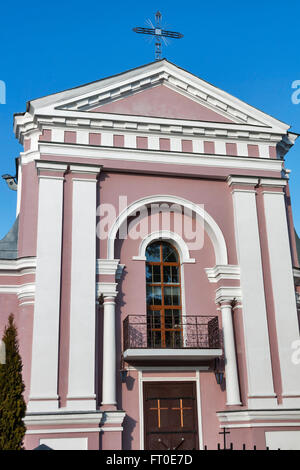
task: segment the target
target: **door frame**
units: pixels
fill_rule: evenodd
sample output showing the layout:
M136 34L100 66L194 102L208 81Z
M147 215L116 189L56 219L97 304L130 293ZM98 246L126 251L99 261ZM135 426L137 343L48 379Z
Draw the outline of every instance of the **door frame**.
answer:
M200 369L193 369L193 372L195 372L195 376L189 377L178 377L174 376L170 377L143 377L143 370L138 370L139 394L139 412L140 434L140 450L144 450L144 446L145 444L144 439L145 433L144 424L144 399L143 386L144 382L196 382L196 403L197 409L198 427L198 431L199 451L204 449L203 439L202 416L201 402L200 383ZM160 369L161 372L167 371L171 372L169 367L165 369ZM182 369L186 371L190 369ZM178 371L178 367L176 370Z

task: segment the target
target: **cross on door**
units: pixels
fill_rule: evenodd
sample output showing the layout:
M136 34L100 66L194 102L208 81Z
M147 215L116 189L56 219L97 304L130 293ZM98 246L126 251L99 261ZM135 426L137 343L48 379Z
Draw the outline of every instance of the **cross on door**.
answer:
M180 417L181 423L181 427L184 427L184 422L183 418L184 410L190 410L193 408L189 407L183 407L183 399L180 398L179 401L180 399L180 407L178 408L172 408L172 410L176 410L180 411Z
M158 419L158 428L162 427L161 426L161 410L168 410L168 408L164 408L160 406L160 399L158 399L157 402L158 403L157 408L150 408L151 412L153 409L153 411L157 411Z

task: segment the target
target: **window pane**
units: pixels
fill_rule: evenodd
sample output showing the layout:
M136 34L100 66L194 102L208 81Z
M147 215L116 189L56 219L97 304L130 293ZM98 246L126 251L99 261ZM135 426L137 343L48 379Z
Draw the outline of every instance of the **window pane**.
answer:
M153 348L161 348L162 346L161 336L161 332L159 331L148 330L147 337L147 339L148 347Z
M156 265L146 264L146 282L149 283L160 283L161 281L161 272L160 265Z
M180 288L178 287L167 287L167 285L164 289L164 301L165 305L180 305Z
M147 324L148 328L154 329L158 329L161 328L161 313L158 309L158 311L154 311L148 310L147 315Z
M182 338L181 331L166 331L165 334L165 343L167 348L180 348L182 344Z
M179 270L178 266L164 266L163 269L164 279L164 283L167 284L172 284L179 283Z
M152 281L152 266L146 264L146 281L147 283L151 283Z
M161 287L157 286L151 286L147 285L147 289L146 293L147 297L147 304L150 305L161 305L162 303Z
M146 257L147 261L155 262L159 262L160 260L160 243L158 242L159 243L154 243L148 246L146 252Z
M176 251L168 244L163 244L163 261L166 262L178 262L178 259Z
M180 328L181 326L181 319L180 321L181 316L181 312L180 310L172 309L173 310L169 309L165 310L165 327L168 328Z
M160 283L161 281L161 270L160 265L153 265L152 268L153 275L152 279L152 283Z
M172 278L172 283L179 283L179 267L177 266L171 266Z

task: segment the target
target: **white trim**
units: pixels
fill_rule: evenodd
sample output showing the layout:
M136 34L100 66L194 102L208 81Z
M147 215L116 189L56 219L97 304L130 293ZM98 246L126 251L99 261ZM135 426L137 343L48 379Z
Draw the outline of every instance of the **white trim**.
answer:
M99 433L101 429L102 428L65 428L51 429L53 428L47 429L40 429L28 430L26 431L26 435L30 435L49 434L49 435L56 434L79 433L90 433L94 432Z
M116 410L118 411L104 411L103 414L102 418L101 425L106 424L117 424L121 425L126 415L126 412L121 410Z
M272 178L260 178L259 182L260 184L260 186L269 186L273 188L282 188L286 187L288 179ZM277 194L281 194L283 193L279 193Z
M266 132L265 126L247 125L238 126L238 123L226 123L154 117L109 113L95 113L64 111L56 110L50 114L38 115L37 120L41 128L52 130L51 142L64 143L64 131L83 132L87 129L105 134L105 138L101 145L113 146L113 134L124 134L124 147L136 148L136 136L154 138L150 147L148 139L148 148L159 149L158 138L166 136L175 142L175 150L173 143L170 147L176 151L179 147L178 142L179 138L193 140L193 151L203 153L203 146L200 139L213 139L217 144L221 144L220 153L225 155L226 143L237 143L238 155L248 156L248 143L268 147L273 146L282 141L283 133L278 131ZM47 141L37 141L36 147L21 153L27 155L37 151L39 143ZM77 140L77 145L89 145ZM263 158L270 159L269 155L265 157L261 156L252 158Z
M219 420L223 423L234 423L235 421L239 421L248 422L262 420L267 421L272 420L283 421L294 420L299 419L299 427L300 425L300 409L291 410L280 408L279 404L277 409L267 410L269 409L260 410L230 411L232 412L222 411L217 413Z
M220 281L221 280L229 279L230 280L240 280L240 267L237 265L216 265L215 267L209 268L205 268L206 273L209 281L211 283L216 283Z
M113 427L109 426L111 427L101 427L100 430L102 432L117 432L115 431L121 432L123 431L123 427L122 426L118 427Z
M296 302L290 243L285 196L283 192L271 194L264 194L263 199L266 224L266 231L268 243L268 252L269 256L275 314L279 359L281 372L282 392L283 396L287 396L300 395L299 366L296 361L291 360L293 351L292 346L295 341L299 340L299 323ZM293 404L289 405L289 401L293 402L295 400L283 399L283 406L293 406Z
M66 171L68 166L66 163L53 162L38 160L36 162L36 167L38 171L38 175L41 170L46 171ZM47 178L52 178L49 176L47 176Z
M273 396L274 390L270 349L269 333L268 329L261 252L261 245L258 222L256 196L255 192L234 191L233 195L234 223L236 244L238 260L241 272L241 287L243 306L242 312L245 343L248 384L248 392L253 396L263 395L267 397ZM228 184L234 184L253 185L257 184L258 178L240 177L229 177Z
M96 274L105 275L116 275L119 265L119 259L113 259L115 260L107 259L97 259L96 262Z
M175 245L179 252L180 258L180 263L194 263L196 262L194 258L190 258L189 251L186 242L176 233L166 230L162 230L160 231L152 232L145 237L140 244L138 256L133 256L132 260L141 260L145 261L146 257L145 255L147 247L152 241L157 240L167 240L167 241L171 240Z
M143 198L142 198L132 203L121 212L110 229L108 236L108 259L114 259L114 243L118 231L121 226L129 216L137 211L141 206L145 206L156 203L166 203L177 204L185 207L194 212L203 219L205 229L210 237L214 247L216 260L216 264L227 264L227 249L225 240L221 230L213 218L199 205L177 196L167 195L155 195Z
M5 274L1 272L3 271L21 271L24 269L31 269L35 271L36 266L37 262L36 257L29 257L25 258L20 258L16 260L4 260L0 259L0 268L1 276ZM5 275L7 275L6 272Z
M24 421L27 426L34 425L45 426L50 425L84 424L96 424L101 422L104 413L99 411L90 413L86 412L79 413L75 413L67 412L65 408L60 408L56 412L52 414L50 413L26 414Z
M138 380L139 400L139 415L140 435L140 450L144 450L144 417L143 396L143 376L142 371L138 370Z
M63 207L63 179L59 180L48 178L39 180L37 244L36 290L33 329L31 370L30 394L28 406L29 411L50 411L58 408L57 390L59 351L59 328L61 281L61 262ZM52 165L47 162L36 162L37 169L52 170ZM67 164L53 164L57 169L65 171ZM45 396L44 400L34 401L34 396Z
M69 351L68 385L67 408L71 410L91 410L96 409L95 382L95 352L96 344L95 335L96 331L95 326L96 317L95 313L96 307L95 303L96 291L95 279L96 275L96 198L97 194L96 179L87 180L77 179L72 181L72 240L71 244L72 250L70 302ZM95 175L99 173L101 166L91 166L71 165L71 172L91 173ZM80 395L85 399L79 400Z
M88 109L98 107L105 100L120 99L132 91L136 92L141 91L143 86L151 87L162 83L193 100L236 122L265 125L269 127L269 132L275 129L281 132L287 132L290 126L251 106L190 73L165 60L151 63L139 68L130 70L124 73L91 83L84 86L68 90L31 101L30 110L36 114L49 111L53 113L56 107L63 108L65 114L70 113L69 109L79 113L81 109ZM16 116L14 122L14 130L18 134L19 126L28 121L28 113L22 116Z
M210 370L210 366L194 366L196 365L190 366L154 366L137 365L133 366L129 366L127 369L129 370L146 371L154 371L158 372L165 371L198 371L196 370L202 371L206 371Z
M95 165L89 164L91 165L85 165L81 163L77 164L76 165L75 163L70 165L69 170L74 174L88 174L97 176L101 173L102 165ZM92 179L87 179L83 181L95 181ZM72 179L75 180L75 179L76 178Z
M230 175L227 180L229 186L232 186L233 184L242 185L248 186L248 185L252 186L256 186L258 183L260 178L248 176L247 177L241 176L236 176ZM252 158L254 157L249 157Z
M69 144L39 143L39 155L57 156L58 154L71 159L81 158L100 159L105 168L109 168L108 160L114 160L124 162L124 160L136 162L142 162L155 164L160 163L168 165L168 172L170 164L183 166L183 173L187 165L198 167L208 166L208 167L237 169L246 170L262 170L280 172L283 167L283 161L274 159L266 159L250 157L230 156L224 155L187 153L181 152L163 152L159 150L149 150L107 147L102 146L100 147L84 146L77 144ZM28 163L40 157L36 155L24 157L24 162Z
M264 422L260 423L256 423L238 424L224 424L220 425L220 428L233 428L231 429L238 428L251 428L270 427L285 427L283 428L292 427L299 427L300 429L300 422L298 423L293 423L287 422L283 423L277 422Z
M217 357L221 357L223 353L222 349L127 349L123 354L125 361L141 360L146 361L144 360L150 361L166 359L174 361L197 360L209 360Z
M235 300L240 301L242 300L242 291L240 287L234 287L224 286L226 287L221 287L216 290L216 295L215 299L216 303L218 303L226 301L231 301L235 299Z
M199 446L199 450L203 450L204 448L203 430L202 421L202 409L201 394L201 390L200 373L198 369L196 372L196 387L197 405L198 425Z
M98 299L102 293L104 297L116 297L118 293L117 289L116 291L117 285L117 283L109 282L97 282L96 285L96 297Z

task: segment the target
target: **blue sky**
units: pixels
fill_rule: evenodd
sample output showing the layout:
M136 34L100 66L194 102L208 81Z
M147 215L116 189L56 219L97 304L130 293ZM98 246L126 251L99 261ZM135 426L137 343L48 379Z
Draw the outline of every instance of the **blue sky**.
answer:
M291 125L293 131L300 133L300 106L292 103L292 81L300 80L299 59L299 30L300 2L268 0L203 2L199 1L122 1L106 2L99 0L42 2L38 1L24 2L1 2L0 46L1 50L0 79L6 83L6 104L0 104L0 174L14 173L15 167L14 159L22 149L15 139L12 128L13 113L25 111L26 101L118 73L154 60L154 46L144 37L131 31L134 26L146 26L147 17L152 20L158 8L163 13L163 23L166 28L182 32L185 38L172 41L168 47L163 49L163 56L171 61L256 107ZM291 171L291 192L295 227L300 234L300 138L288 155L286 165ZM15 219L16 194L0 179L0 239L4 236Z

